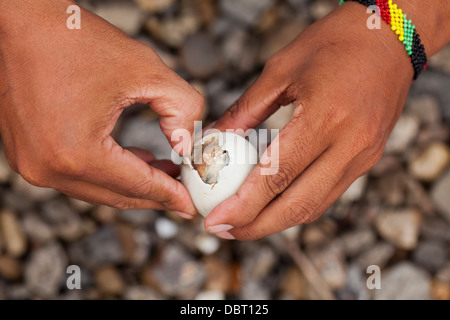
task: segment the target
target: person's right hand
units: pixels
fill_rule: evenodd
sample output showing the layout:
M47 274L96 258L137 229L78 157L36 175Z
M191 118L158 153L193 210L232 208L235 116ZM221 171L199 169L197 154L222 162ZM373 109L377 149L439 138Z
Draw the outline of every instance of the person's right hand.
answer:
M180 215L189 218L196 214L196 210L185 187L165 172L149 165L155 160L151 153L141 150L124 149L117 144L110 135L119 116L125 107L137 102L146 103L161 116L160 123L163 132L170 139L173 129L184 128L192 132L195 120L200 117L203 106L203 98L196 90L167 67L150 48L133 40L104 20L87 11L81 10L81 30L69 30L66 25L68 6L75 3L69 0L53 1L0 1L2 5L0 28L0 132L5 152L11 167L29 182L38 186L54 188L68 195L91 203L104 204L123 209L138 208L168 209L181 212Z

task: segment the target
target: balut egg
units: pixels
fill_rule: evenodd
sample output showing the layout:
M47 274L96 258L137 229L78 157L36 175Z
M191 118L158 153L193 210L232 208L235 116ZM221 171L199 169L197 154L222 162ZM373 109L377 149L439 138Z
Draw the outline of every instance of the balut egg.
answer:
M202 139L195 143L191 157L184 158L181 170L181 182L186 186L199 213L205 217L219 204L236 193L257 162L257 151L255 147L243 137L237 134L228 132L217 132L204 136Z

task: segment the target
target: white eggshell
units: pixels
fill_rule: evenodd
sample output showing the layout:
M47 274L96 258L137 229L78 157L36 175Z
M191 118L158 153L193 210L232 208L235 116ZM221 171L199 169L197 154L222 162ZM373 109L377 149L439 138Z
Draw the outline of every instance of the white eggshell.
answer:
M212 133L204 137L196 145L201 144L215 135L219 140L219 145L222 149L227 151L229 156L229 164L220 170L217 183L212 185L204 182L192 165L189 159L185 159L181 169L181 182L186 186L197 209L200 214L206 217L217 205L236 193L257 162L257 151L253 145L244 138L236 134L228 132Z

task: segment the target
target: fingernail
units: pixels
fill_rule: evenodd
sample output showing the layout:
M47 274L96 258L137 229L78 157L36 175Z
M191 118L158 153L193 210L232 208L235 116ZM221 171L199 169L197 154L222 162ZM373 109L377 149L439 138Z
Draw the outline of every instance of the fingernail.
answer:
M228 240L232 240L236 238L233 235L226 231L222 232L220 232L215 234L217 237Z
M183 212L177 211L175 211L175 215L176 214L182 218L189 220L193 219L193 216L189 214Z
M228 231L234 228L232 225L226 224L221 224L219 225L210 226L207 228L207 232L216 234Z

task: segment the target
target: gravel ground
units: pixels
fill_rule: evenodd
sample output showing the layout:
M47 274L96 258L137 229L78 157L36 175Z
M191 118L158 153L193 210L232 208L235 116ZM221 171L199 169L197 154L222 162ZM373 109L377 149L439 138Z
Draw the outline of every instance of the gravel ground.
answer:
M53 190L34 187L10 170L4 154L0 152L0 299L400 299L450 299L450 90L450 45L431 60L429 69L414 83L404 111L387 144L384 156L370 172L357 180L337 202L317 221L253 242L224 241L204 233L202 217L183 222L173 213L150 210L122 211L103 206L95 206L66 197ZM203 120L210 121L220 116L257 75L268 58L292 39L308 25L326 14L336 6L338 1L277 0L184 0L86 1L80 3L114 24L132 37L153 47L166 63L205 95L208 103ZM114 134L121 144L151 149L160 157L169 158L170 147L160 131L156 115L145 107L135 106L122 115ZM71 290L66 286L68 265L78 265L81 271L81 290ZM280 128L289 119L290 109L284 108L263 124L267 128ZM372 264L381 269L381 289L369 289L367 284Z

